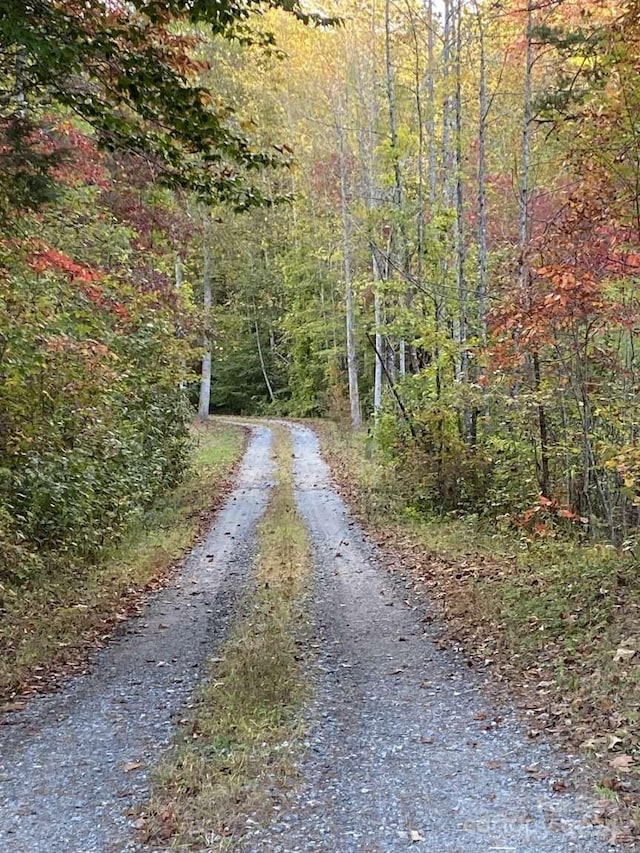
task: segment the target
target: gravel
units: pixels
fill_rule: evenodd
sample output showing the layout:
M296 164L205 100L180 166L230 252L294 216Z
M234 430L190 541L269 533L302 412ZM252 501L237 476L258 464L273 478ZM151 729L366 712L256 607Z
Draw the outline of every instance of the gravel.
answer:
M272 475L270 451L271 433L266 427L255 427L239 473L237 486L203 542L190 555L170 586L151 597L140 617L126 621L109 646L94 657L89 675L68 680L57 693L32 699L25 711L6 716L0 729L0 853L105 853L138 850L131 811L148 796L147 768L158 760L172 733L176 717L187 702L201 674L201 664L213 652L224 637L239 597L249 578L257 523L265 508Z
M498 707L485 680L456 653L439 649L425 619L425 609L412 601L402 581L386 573L383 558L366 541L331 484L312 431L293 426L297 503L312 535L316 564L315 601L318 659L310 674L317 681L315 703L310 712L308 746L300 767L303 783L268 829L256 829L246 838L245 851L349 853L389 853L411 849L444 853L484 853L490 850L522 853L592 852L610 850L599 829L589 821L595 806L580 786L580 763L576 757L560 754L548 743L530 740L514 712Z
M520 719L493 698L486 678L469 668L461 655L438 647L421 603L417 604L401 580L386 572L383 556L368 543L332 486L314 434L306 428L293 426L296 501L313 539L316 573L313 595L316 659L308 666L316 697L309 711L308 744L300 763L301 781L269 828L250 829L243 848L252 853L391 853L411 849L442 853L486 853L499 850L521 853L598 853L611 849L590 819L595 805L581 787L579 759L558 753L549 743L529 739ZM148 796L146 768L156 762L201 674L201 663L220 644L249 576L256 525L265 508L271 479L270 430L256 426L235 490L204 543L194 550L173 585L152 597L142 617L128 621L111 645L95 657L90 675L70 680L59 693L34 699L25 712L9 715L0 729L0 853L121 853L139 850L129 811Z

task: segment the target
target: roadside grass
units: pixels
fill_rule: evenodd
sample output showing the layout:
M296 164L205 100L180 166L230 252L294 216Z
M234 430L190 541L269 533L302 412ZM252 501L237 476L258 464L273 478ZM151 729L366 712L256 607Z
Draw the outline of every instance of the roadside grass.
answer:
M311 563L310 546L305 526L297 514L292 487L292 453L289 431L274 427L274 454L277 464L277 480L258 531L258 553L255 559L253 583L233 631L209 666L209 674L182 726L172 749L154 773L152 799L143 819L146 842L171 841L174 849L231 850L251 827L266 821L296 780L295 763L303 730L300 713L308 693L301 659L307 623L305 601Z
M191 547L222 498L235 465L241 457L245 442L245 433L241 428L212 421L194 428L195 449L190 471L182 483L146 512L121 543L99 565L62 567L14 587L0 586L0 710L21 707L21 696L52 685L60 675L83 668L87 650L103 644L115 626L137 610L144 593L160 586L183 553Z
M322 422L315 425L337 484L374 539L390 547L402 571L410 571L447 621L443 643L454 641L463 645L469 657L483 666L492 665L517 689L534 731L544 728L575 747L579 747L597 758L602 787L633 803L640 792L640 563L633 551L621 552L602 544L586 545L559 539L533 540L515 531L503 531L473 518L424 519L405 509L394 492L394 481L362 435L347 434L335 424Z

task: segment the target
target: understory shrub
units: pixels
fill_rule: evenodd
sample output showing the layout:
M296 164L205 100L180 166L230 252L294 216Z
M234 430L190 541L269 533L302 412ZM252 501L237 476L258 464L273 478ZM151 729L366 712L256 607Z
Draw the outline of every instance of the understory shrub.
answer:
M54 570L57 565L93 561L120 538L127 527L163 490L179 481L188 463L190 444L188 429L189 409L181 389L185 344L176 337L176 302L156 293L141 293L120 282L98 277L76 265L70 272L53 264L40 270L14 256L10 272L0 279L0 580L21 581L44 569Z

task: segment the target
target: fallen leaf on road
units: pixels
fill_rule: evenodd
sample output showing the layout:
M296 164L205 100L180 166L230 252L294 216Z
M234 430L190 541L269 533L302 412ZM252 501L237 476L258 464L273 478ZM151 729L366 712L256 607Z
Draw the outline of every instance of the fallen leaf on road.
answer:
M123 764L122 769L125 772L131 772L135 770L139 769L143 767L143 763L139 761L130 761Z
M636 655L636 650L634 649L623 647L619 647L616 651L613 660L615 662L624 662L629 660Z
M616 756L609 761L610 766L611 766L622 772L630 772L634 764L634 760L632 756L627 754L622 754Z
M14 712L23 710L26 706L25 702L16 701L14 702L10 702L5 704L0 707L0 712Z

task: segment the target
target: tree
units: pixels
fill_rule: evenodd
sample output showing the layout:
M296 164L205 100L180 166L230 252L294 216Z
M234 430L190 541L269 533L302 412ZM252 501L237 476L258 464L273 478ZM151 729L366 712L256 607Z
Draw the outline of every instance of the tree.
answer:
M260 150L243 130L231 105L214 97L201 84L203 65L194 56L200 38L194 27L205 27L206 37L272 44L272 36L253 27L251 14L265 5L254 0L222 0L216 3L185 0L138 0L124 3L105 3L100 0L5 0L0 11L0 79L3 93L0 99L0 132L3 144L0 159L0 191L5 213L12 206L32 208L50 197L54 184L52 173L61 153L49 148L55 137L48 117L62 107L92 127L102 148L138 155L156 181L195 192L203 200L222 199L240 209L265 200L246 178L246 172L285 161L284 148ZM269 0L270 7L284 9L306 23L320 18L305 13L296 0Z
M210 215L207 210L203 215L202 241L203 259L203 320L205 328L203 343L203 351L199 395L198 416L203 422L208 417L210 408L212 363L212 341L211 324L212 320L211 311L212 306L211 229Z

